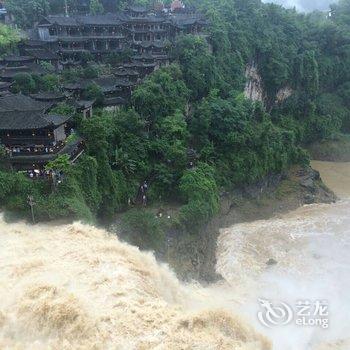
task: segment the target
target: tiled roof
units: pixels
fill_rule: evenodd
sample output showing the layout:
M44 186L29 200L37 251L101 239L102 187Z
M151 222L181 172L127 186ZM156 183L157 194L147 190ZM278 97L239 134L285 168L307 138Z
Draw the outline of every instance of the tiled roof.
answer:
M3 78L13 78L18 74L22 73L37 74L45 74L46 70L41 66L37 64L33 63L28 63L28 64L18 67L7 67L0 71L0 77Z
M148 9L146 7L142 6L130 6L126 9L129 11L137 13L144 13L148 12Z
M67 17L61 15L49 16L45 18L45 23L43 22L40 23L39 26L43 26L56 24L62 26L72 26L70 27L85 25L113 25L117 26L123 24L119 16L115 14L107 14L103 15L85 15L87 16L79 15Z
M166 21L166 17L160 16L148 15L150 16L138 17L130 17L124 20L124 21L132 23L133 22L139 22L156 23L160 23Z
M196 24L196 23L205 25L207 22L203 17L201 14L176 14L171 17L171 21L173 25L180 27L183 27L191 25Z
M22 94L10 94L0 98L0 113L7 111L13 111L17 112L24 111L41 111L43 112L48 109L51 105L46 103L40 102Z
M56 92L42 92L35 94L31 95L32 98L38 101L48 101L61 100L65 98L65 97L62 93Z
M69 90L84 90L86 89L93 83L97 84L102 90L104 93L113 92L117 90L117 87L126 86L131 86L134 84L128 80L124 79L125 80L118 79L114 76L101 76L101 77L93 79L82 79L76 82L72 83L65 84L65 88Z
M61 125L66 122L69 118L68 116L50 115L46 115L40 111L16 111L0 111L0 130L19 130L36 129L40 129L51 126L57 126Z
M115 75L120 76L137 76L140 74L137 71L130 69L122 67L123 68L118 68L115 73Z
M79 108L85 109L89 108L94 105L95 100L75 100L73 104L75 107L81 109Z
M127 103L125 99L121 97L114 97L110 98L105 98L103 102L103 104L105 107L112 106L125 105Z
M82 26L86 25L91 26L117 26L121 25L126 22L137 22L158 23L166 21L168 19L164 16L160 16L149 14L145 16L139 17L134 17L130 16L126 13L120 12L122 13L115 14L109 13L101 15L75 15L67 17L63 15L52 15L47 17L39 23L39 27L45 27L54 25L74 27Z
M9 89L12 84L11 82L0 82L0 92L1 90L5 90Z
M29 56L22 56L10 55L12 56L8 56L4 57L4 61L7 62L29 62L33 61L33 57Z

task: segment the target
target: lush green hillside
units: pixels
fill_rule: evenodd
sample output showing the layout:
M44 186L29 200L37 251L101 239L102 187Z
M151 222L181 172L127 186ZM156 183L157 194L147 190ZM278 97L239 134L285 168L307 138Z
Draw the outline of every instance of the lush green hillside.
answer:
M128 208L128 201L137 198L139 187L145 180L149 183L148 204L174 202L183 206L177 216L176 225L192 229L209 220L218 209L220 191L255 182L265 176L282 171L294 163L308 164L308 154L302 149L310 142L332 138L340 133L350 131L350 0L342 0L332 7L332 16L322 13L305 15L257 0L197 0L189 2L204 12L210 21L207 37L187 36L179 38L171 53L175 63L150 75L134 92L131 107L114 114L99 111L92 119L79 122L78 129L87 142L87 154L78 166L68 172L66 183L49 197L50 207L36 207L42 219L66 216L112 218L114 214ZM29 180L12 181L13 175L3 175L0 197L8 209L24 209L26 195L35 191L39 203L45 203L49 190L41 185L29 184ZM243 94L245 83L245 69L253 61L257 64L266 97L264 103L255 103L246 99ZM282 88L292 92L291 96L277 103L276 97ZM8 2L19 4L19 0L12 0ZM143 215L144 220L152 219Z

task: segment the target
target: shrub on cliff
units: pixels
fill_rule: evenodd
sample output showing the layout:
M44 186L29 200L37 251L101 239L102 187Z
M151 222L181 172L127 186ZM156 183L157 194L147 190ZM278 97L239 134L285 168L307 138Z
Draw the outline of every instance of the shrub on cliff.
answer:
M202 224L208 222L214 214L216 214L219 208L219 203L218 188L215 179L214 169L205 163L199 163L195 169L186 170L180 181L179 190L182 197L186 204L180 209L180 222L191 232L196 232Z
M122 227L123 233L127 238L130 243L136 245L145 249L156 249L160 247L164 240L164 232L161 226L159 219L156 218L154 214L144 209L133 209L122 215Z

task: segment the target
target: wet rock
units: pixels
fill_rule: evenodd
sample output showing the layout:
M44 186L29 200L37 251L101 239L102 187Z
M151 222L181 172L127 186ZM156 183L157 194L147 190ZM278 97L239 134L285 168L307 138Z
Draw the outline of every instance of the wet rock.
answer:
M314 189L315 187L315 186L314 182L312 178L305 178L307 179L303 179L300 181L300 185L308 189Z
M304 198L304 203L307 204L314 204L315 202L315 198L314 196L310 194L306 194Z
M271 266L277 265L278 263L275 259L271 258L266 262L266 265Z

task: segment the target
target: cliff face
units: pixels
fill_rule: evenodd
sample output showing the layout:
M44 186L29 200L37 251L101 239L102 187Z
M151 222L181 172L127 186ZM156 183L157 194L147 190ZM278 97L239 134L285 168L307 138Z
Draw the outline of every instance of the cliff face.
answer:
M258 68L256 61L251 61L253 62L248 65L247 64L245 75L247 80L244 92L245 97L254 101L264 102L265 100L265 95L262 78L259 73Z
M259 72L258 63L254 60L249 64L247 65L245 74L247 81L245 86L244 93L245 97L253 101L261 102L272 107L274 103L276 105L281 103L293 94L293 90L288 86L280 88L275 97L267 98L266 93L264 87L264 83L262 78Z
M293 94L293 91L289 86L285 86L278 91L276 95L275 104L279 104L281 103L288 98Z
M334 193L323 184L318 172L310 168L303 168L299 166L293 166L288 172L281 174L269 175L255 184L235 189L232 193L225 192L220 195L220 212L201 230L199 235L191 235L178 232L178 233L168 237L168 245L165 260L177 273L183 279L193 279L205 282L212 282L220 279L215 270L216 264L217 239L221 228L228 227L240 223L268 219L276 215L294 210L305 204L326 203L333 203L337 199Z

